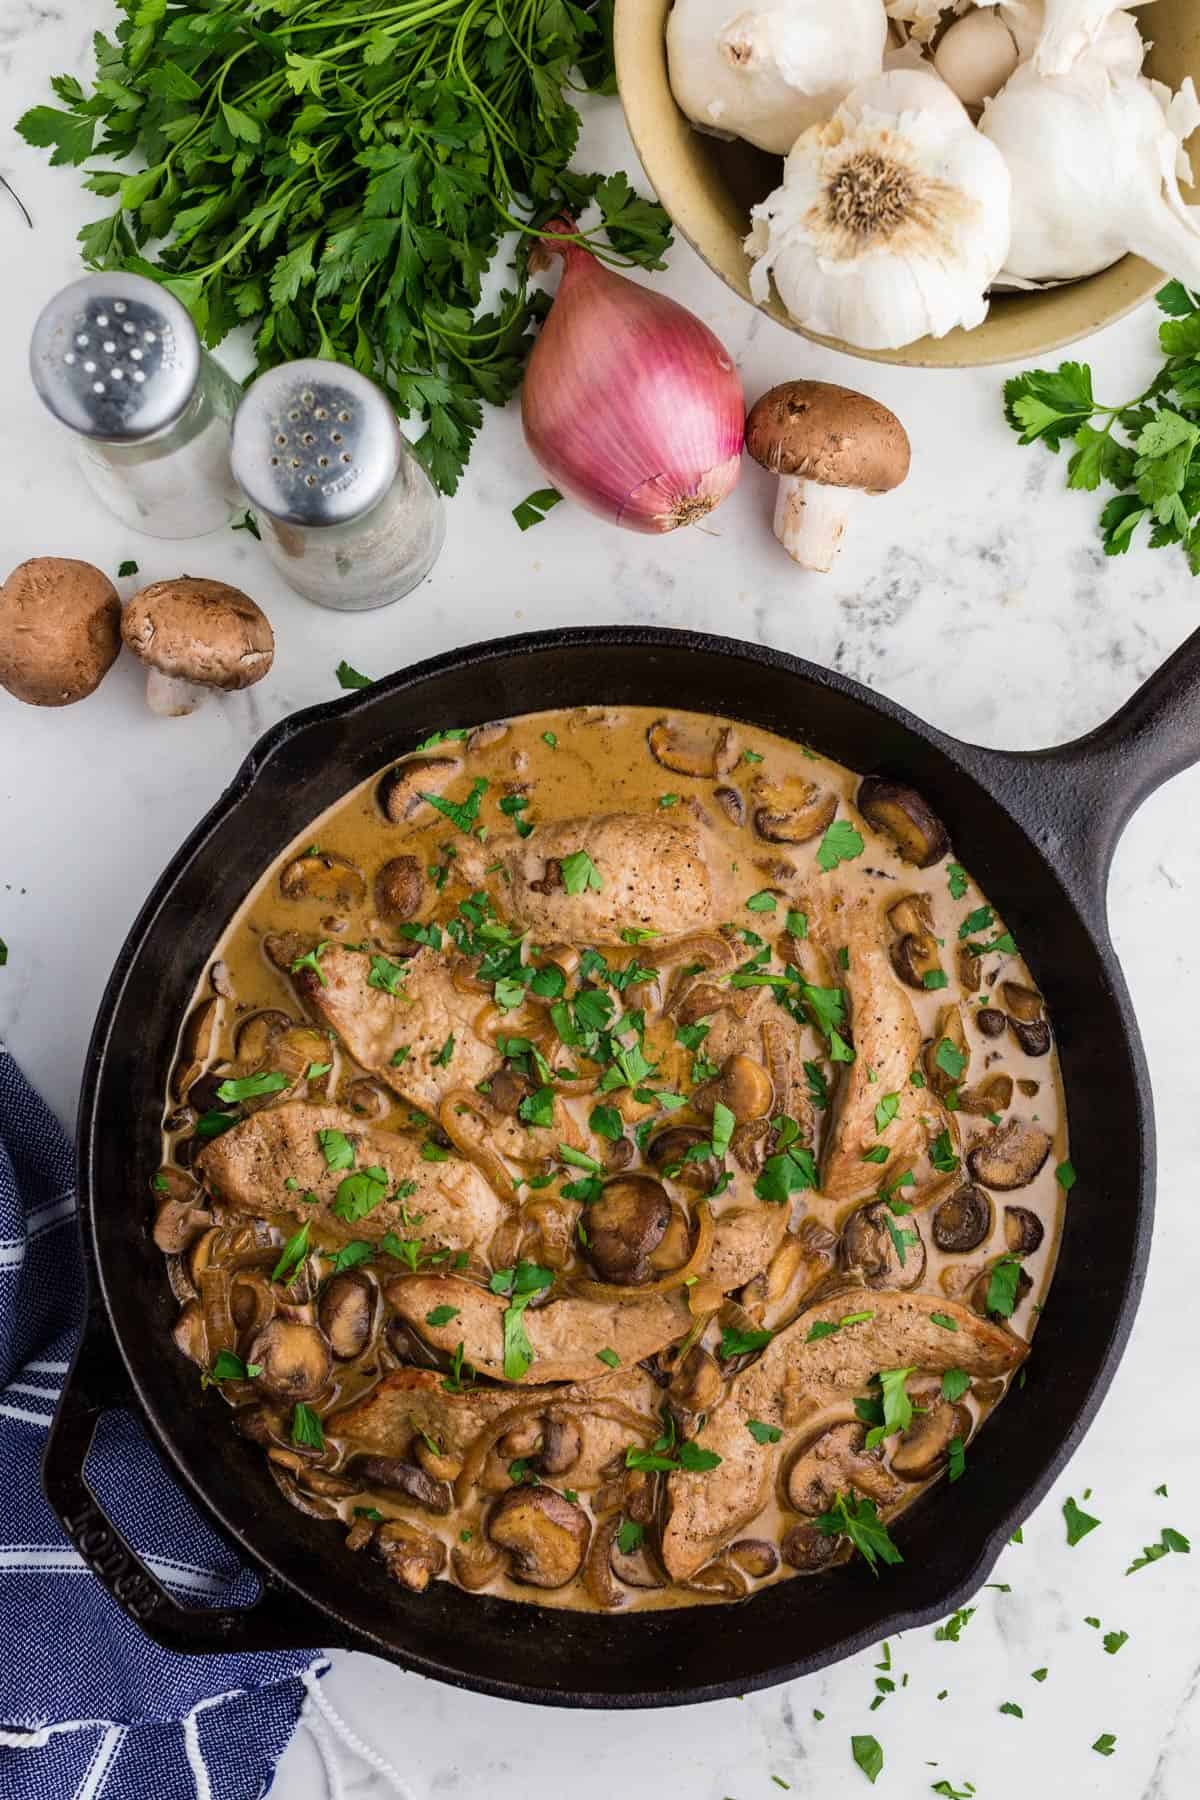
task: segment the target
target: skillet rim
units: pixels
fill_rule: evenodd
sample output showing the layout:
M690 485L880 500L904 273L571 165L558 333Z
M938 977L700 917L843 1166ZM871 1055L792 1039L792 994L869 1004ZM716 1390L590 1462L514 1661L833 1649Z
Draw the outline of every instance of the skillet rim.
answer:
M345 1646L370 1651L409 1670L498 1698L584 1709L620 1710L697 1703L763 1689L824 1668L899 1632L932 1623L976 1593L1015 1529L1054 1484L1093 1421L1124 1352L1143 1289L1152 1233L1155 1181L1153 1105L1144 1049L1122 972L1107 930L1102 899L1107 870L1097 864L1093 892L1082 892L1047 860L1038 816L1023 820L1018 796L1027 797L1031 771L1055 786L1054 752L1013 753L965 744L851 678L775 648L707 633L652 626L615 625L559 628L492 639L440 653L357 691L288 716L269 728L245 756L231 782L181 845L136 916L105 988L85 1061L77 1134L79 1207L92 1309L99 1298L106 1332L117 1348L140 1415L190 1497L260 1575L267 1609L271 1589L283 1590L341 1631ZM101 1090L117 1009L143 946L179 880L230 811L249 794L274 757L303 734L443 675L459 674L503 659L602 646L619 650L652 649L699 653L776 672L830 690L890 722L945 759L1005 814L1072 912L1099 966L1129 1062L1131 1104L1136 1118L1137 1203L1131 1226L1133 1245L1105 1340L1068 1428L996 1523L982 1535L963 1569L937 1578L925 1603L883 1608L877 1621L790 1661L721 1681L689 1683L684 1672L668 1669L662 1680L676 1684L637 1693L544 1689L528 1682L451 1667L422 1651L396 1647L285 1573L236 1526L194 1475L145 1392L118 1326L114 1292L99 1244L92 1172ZM620 1619L622 1633L662 1614L642 1613ZM910 1581L932 1580L924 1564L906 1564ZM853 1569L839 1572L842 1580L866 1574Z

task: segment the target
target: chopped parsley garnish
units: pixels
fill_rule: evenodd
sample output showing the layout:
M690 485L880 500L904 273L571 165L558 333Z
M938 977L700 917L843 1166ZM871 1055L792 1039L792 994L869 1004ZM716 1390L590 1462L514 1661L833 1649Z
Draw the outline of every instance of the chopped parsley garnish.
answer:
M208 1141L222 1134L239 1122L236 1114L215 1110L208 1110L197 1118L194 1135L202 1141Z
M930 1314L931 1322L946 1330L954 1332L958 1330L957 1322L950 1316L942 1312L935 1312Z
M944 1399L952 1403L958 1401L968 1390L971 1384L971 1377L963 1370L955 1368L944 1371L942 1379L941 1392Z
M769 890L759 890L748 898L745 903L746 909L756 913L775 913L777 905L777 896Z
M305 1071L305 1080L310 1081L318 1079L332 1070L332 1063L327 1062L323 1063L312 1062Z
M610 1368L614 1369L620 1367L620 1358L617 1352L610 1347L606 1347L596 1353L597 1359L604 1363Z
M948 887L952 898L956 900L963 898L968 890L969 878L965 869L955 861L947 864Z
M878 1377L881 1393L881 1421L869 1428L865 1442L865 1449L872 1450L888 1436L904 1432L912 1425L913 1407L906 1388L907 1379L915 1372L913 1366L880 1371Z
M1018 1703L1008 1701L1000 1704L998 1709L1000 1713L1020 1719L1024 1718L1023 1710Z
M919 1234L912 1230L897 1227L890 1216L885 1216L884 1221L901 1269L906 1266L906 1257L908 1248L916 1248L920 1242Z
M532 1297L553 1285L554 1271L522 1260L513 1268L495 1271L489 1284L492 1293L508 1295L509 1304L503 1315L503 1368L505 1380L521 1381L534 1360L534 1352L525 1329L523 1315Z
M423 1242L419 1239L400 1239L394 1232L388 1231L381 1237L380 1246L386 1253L404 1263L413 1273L417 1271L419 1261L423 1251Z
M291 1085L291 1078L280 1072L262 1072L244 1078L223 1080L216 1089L216 1097L221 1101L233 1103L281 1091Z
M1129 1633L1123 1630L1118 1630L1105 1633L1103 1639L1103 1647L1106 1653L1114 1656L1129 1640Z
M958 936L961 941L970 938L973 934L987 929L993 924L995 916L991 906L985 904L969 913L959 927Z
M829 1089L827 1080L820 1065L812 1061L804 1061L803 1066L807 1082L807 1094L812 1105L818 1110L825 1110L829 1103Z
M817 851L817 864L823 872L831 872L843 863L855 859L862 854L865 847L864 838L848 820L835 820L824 833Z
M674 806L679 802L680 796L675 793L664 793L658 797L658 806L662 809L668 809Z
M411 1049L411 1045L401 1045L392 1054L390 1058L390 1066L399 1068L402 1065L410 1053Z
M279 1259L272 1272L271 1281L286 1281L290 1279L309 1251L310 1222L306 1221L294 1235L285 1243Z
M942 969L934 969L925 972L922 977L923 987L927 990L940 990L948 987L948 977Z
M327 1170L334 1171L353 1168L355 1161L355 1150L351 1141L341 1130L330 1128L317 1131L316 1138L323 1155Z
M603 885L601 877L587 851L579 850L562 857L560 866L564 886L568 896L577 896L589 890L600 892Z
M864 1311L845 1315L835 1322L819 1320L812 1325L806 1337L805 1342L816 1342L834 1335L846 1327L859 1323L868 1321L875 1316L873 1311Z
M367 979L368 986L394 996L403 994L403 984L407 972L405 966L379 954L372 954L370 960L370 969Z
M785 1116L777 1124L777 1153L767 1158L754 1190L757 1197L769 1203L783 1204L795 1193L815 1189L817 1184L816 1168L812 1153L798 1142L799 1128L795 1121Z
M884 1766L883 1751L876 1738L870 1735L852 1735L850 1742L853 1760L873 1786Z
M1181 1533L1169 1527L1163 1529L1159 1542L1144 1547L1141 1556L1135 1559L1125 1571L1126 1575L1130 1574L1159 1560L1171 1552L1186 1554L1190 1553L1190 1541Z
M726 1325L722 1331L722 1335L718 1353L721 1358L726 1360L764 1348L773 1338L773 1332L766 1329L754 1329L742 1330Z
M630 1555L642 1545L644 1537L644 1529L642 1525L630 1519L624 1519L619 1527L617 1535L617 1542L620 1552L625 1555Z
M247 1363L239 1356L229 1350L221 1350L216 1356L210 1374L210 1380L217 1382L228 1380L240 1380L253 1379L262 1373L262 1364Z
M816 1528L828 1536L847 1536L875 1574L880 1561L890 1565L899 1564L903 1559L878 1515L874 1502L853 1494L849 1496L838 1494L831 1510L812 1521Z
M451 1032L433 1060L435 1066L448 1067L453 1057L455 1046L455 1037Z
M482 797L489 784L484 777L476 777L472 785L471 791L464 802L454 802L431 792L420 792L420 798L446 817L465 835L474 835L477 824Z
M967 1057L953 1044L949 1038L943 1037L937 1045L935 1056L935 1065L955 1083L959 1080L967 1064Z
M335 1275L369 1260L375 1254L373 1245L362 1240L354 1240L339 1249L334 1258L332 1268Z
M542 733L542 739L550 748L555 749L558 747L558 740L556 734L551 730L547 730Z
M1070 1192L1076 1183L1077 1178L1075 1169L1070 1160L1066 1160L1057 1166L1055 1173L1057 1182L1062 1188L1064 1192Z
M974 1615L976 1608L972 1606L959 1607L944 1623L935 1629L934 1637L936 1641L958 1642L962 1631Z
M1118 1740L1114 1734L1106 1732L1097 1737L1091 1747L1094 1751L1106 1757L1113 1755Z
M980 957L992 952L1008 955L1018 955L1017 946L1010 932L1004 931L988 942L976 941L968 941L966 945L967 953L973 957Z
M441 1163L449 1160L450 1152L432 1139L427 1138L422 1144L420 1153L422 1160L432 1163Z
M290 965L290 972L294 974L308 969L315 973L321 986L327 986L327 979L321 967L320 960L323 953L332 946L332 940L325 940L318 943L311 951L296 958Z
M367 1215L385 1198L390 1178L382 1167L372 1166L347 1175L340 1183L331 1209L336 1216L349 1223L354 1223Z
M991 1271L986 1298L986 1310L1005 1318L1011 1317L1015 1307L1021 1270L1020 1260L1014 1256L1003 1256L997 1262Z
M782 1436L782 1429L755 1419L746 1420L746 1427L754 1439L756 1443L763 1446L779 1442Z
M1045 1681L1048 1675L1048 1667L1043 1666L1031 1672L1031 1678L1040 1683Z
M337 666L335 673L339 684L344 690L354 690L364 688L372 685L372 678L363 675L343 659Z
M301 1401L294 1405L292 1422L291 1439L294 1445L324 1450L325 1441L320 1416L312 1409Z
M474 1381L476 1370L464 1357L464 1343L460 1339L452 1355L450 1373L443 1379L442 1387L446 1392L461 1393Z
M1066 1528L1067 1542L1069 1546L1074 1547L1087 1535L1101 1524L1100 1520L1080 1509L1073 1497L1068 1496L1062 1507Z
M952 1174L957 1172L960 1166L960 1160L954 1149L948 1128L938 1135L931 1149L931 1164L935 1171L945 1174Z
M965 1471L965 1444L961 1435L956 1435L950 1441L947 1448L948 1462L948 1482L953 1483L962 1477Z
M618 1109L611 1106L599 1105L594 1108L589 1117L589 1127L596 1134L614 1142L620 1141L624 1134L624 1121Z
M459 1309L444 1303L434 1308L425 1315L425 1323L430 1326L439 1327L449 1323L453 1319L459 1316Z
M896 1118L900 1107L900 1097L898 1093L890 1093L882 1096L875 1106L875 1122L876 1132L881 1135Z
M560 491L551 486L534 491L512 509L512 516L522 533L543 522L549 511L561 501L563 497Z

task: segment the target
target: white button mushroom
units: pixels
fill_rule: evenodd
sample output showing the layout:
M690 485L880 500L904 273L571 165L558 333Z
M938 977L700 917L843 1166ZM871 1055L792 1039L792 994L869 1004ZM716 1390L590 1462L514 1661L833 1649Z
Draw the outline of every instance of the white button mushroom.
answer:
M274 635L262 610L246 594L220 581L186 577L155 583L134 595L125 608L120 631L126 645L148 667L147 702L152 711L164 716L182 716L195 710L207 688L231 691L249 687L269 673L274 653Z
M774 520L774 533L788 553L803 567L828 573L837 555L856 491L879 494L899 486L907 477L912 453L908 437L896 415L873 398L837 385L816 381L796 381L773 388L756 403L747 419L746 448L751 456L779 479Z
M106 575L85 561L43 556L20 564L0 589L0 684L19 700L36 706L69 706L92 694L119 654L121 609L117 591Z

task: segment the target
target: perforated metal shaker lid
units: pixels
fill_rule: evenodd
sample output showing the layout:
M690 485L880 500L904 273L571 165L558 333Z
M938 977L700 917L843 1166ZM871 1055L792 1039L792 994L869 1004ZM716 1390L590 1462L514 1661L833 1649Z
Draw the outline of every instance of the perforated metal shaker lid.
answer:
M346 364L304 358L265 372L253 383L241 403L234 419L231 456L234 475L252 505L277 519L299 526L322 527L346 523L364 515L382 499L393 483L403 455L399 427L392 404L373 382Z
M201 350L195 328L185 307L158 283L137 275L104 273L86 276L66 287L47 304L35 325L30 352L31 373L37 392L51 413L69 428L90 438L112 441L137 441L169 427L185 409L195 389L201 366Z

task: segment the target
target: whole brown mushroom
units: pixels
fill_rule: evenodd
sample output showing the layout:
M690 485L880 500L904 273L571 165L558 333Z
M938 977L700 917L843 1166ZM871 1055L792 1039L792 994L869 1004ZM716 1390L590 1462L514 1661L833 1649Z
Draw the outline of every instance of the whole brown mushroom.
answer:
M774 387L755 404L747 420L746 449L767 472L779 476L773 531L785 550L803 567L828 573L839 551L856 492L879 494L898 487L908 476L912 447L897 416L873 398L835 384L816 381L794 381Z
M117 591L106 575L89 563L68 558L40 557L19 564L0 589L0 684L19 700L32 705L57 707L76 703L93 693L119 654L121 638L121 608Z
M241 591L217 580L186 577L151 584L130 599L121 620L121 635L126 645L147 667L147 703L152 711L163 716L182 716L194 711L207 687L231 692L254 685L270 671L274 654L274 638L268 620L256 603Z

